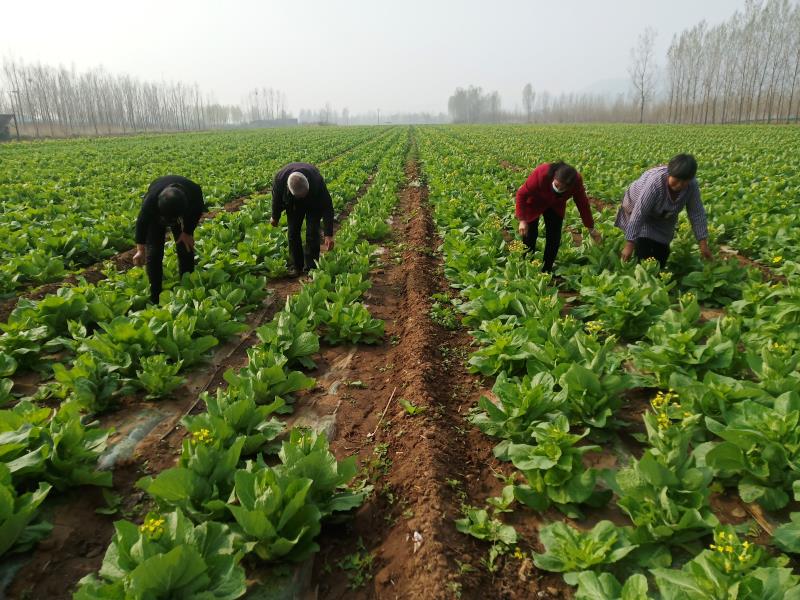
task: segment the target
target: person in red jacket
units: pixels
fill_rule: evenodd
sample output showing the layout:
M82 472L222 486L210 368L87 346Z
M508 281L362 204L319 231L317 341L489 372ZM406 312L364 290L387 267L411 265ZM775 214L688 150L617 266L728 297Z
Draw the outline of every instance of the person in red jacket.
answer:
M561 241L561 235L567 200L573 197L583 222L596 244L601 242L600 234L594 229L594 222L582 178L574 167L563 162L542 163L534 169L516 194L516 217L519 221L519 233L529 254L533 254L538 236L539 218L544 217L546 241L544 251L543 272L552 272L554 263Z

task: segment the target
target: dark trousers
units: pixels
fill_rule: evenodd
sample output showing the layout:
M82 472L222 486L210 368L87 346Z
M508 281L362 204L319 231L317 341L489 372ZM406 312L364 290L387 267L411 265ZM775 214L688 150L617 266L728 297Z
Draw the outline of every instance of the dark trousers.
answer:
M670 253L670 245L661 243L651 239L641 237L636 239L635 244L636 255L639 260L644 260L648 258L654 258L659 261L662 269L664 268Z
M157 304L163 287L163 261L165 245L166 225L155 223L148 229L146 241L147 249L146 270L150 283L150 294L151 302ZM176 243L177 255L180 275L194 271L195 261L194 251L188 250L183 243ZM181 233L181 225L169 226L176 242Z
M287 216L289 251L291 265L300 270L309 270L315 268L320 254L320 230L321 212L308 208L298 201L295 206L286 208ZM302 226L305 219L306 226L305 250L302 241Z
M545 227L545 244L543 260L543 272L552 272L554 263L556 257L560 246L563 220L553 209L548 209L543 215ZM527 235L523 237L523 242L527 248L527 254L531 255L535 252L535 248L538 237L539 223L539 217L533 221L529 222Z

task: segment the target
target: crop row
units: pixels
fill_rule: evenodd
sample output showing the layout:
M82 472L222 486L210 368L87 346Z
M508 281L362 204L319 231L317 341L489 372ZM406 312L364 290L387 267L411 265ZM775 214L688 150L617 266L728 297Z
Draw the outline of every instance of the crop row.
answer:
M747 597L793 597L800 593L800 577L786 566L790 559L748 534L750 526L714 508L729 489L744 503L757 503L774 518L800 496L800 442L795 424L800 420L800 344L797 337L800 297L796 285L764 283L757 272L724 261L697 277L683 260L693 245L685 231L675 243L675 257L661 273L656 263L621 264L610 211L599 218L606 241L601 247L585 242L575 249L567 232L558 263L564 288L578 292L568 304L537 263L523 256L520 242L507 242L506 230L514 230L510 193L520 181L490 153L476 154L445 130L424 130L419 146L443 243L445 273L461 294L455 301L480 348L468 360L473 371L496 378L492 399L483 397L469 421L498 442L493 454L516 468L500 496L488 499L486 508L466 507L458 530L493 543L485 563L492 571L515 545L517 558L532 560L540 569L564 573L566 583L578 586L576 598L647 598L657 589L663 599L726 598L737 589ZM578 521L611 502L613 519L579 530L557 520L536 531L542 553L522 552L524 541L500 516L520 505L552 518L554 509ZM773 546L797 554L800 512L774 532ZM543 156L554 156L564 139L541 135L536 142ZM590 457L608 453L611 447L616 468L594 468ZM698 298L724 306L724 312L703 315ZM626 447L631 438L643 445L633 455ZM650 401L635 403L644 394Z
M800 156L795 150L800 144L800 132L794 127L743 127L651 126L613 126L482 127L448 128L443 130L456 141L458 146L529 170L539 163L561 159L575 165L584 177L589 194L608 202L618 203L629 185L647 169L666 162L678 152L692 152L699 163L698 180L709 217L710 243L732 245L746 255L770 265L780 266L782 259L800 260L800 236L797 232L797 214L795 200L800 194ZM520 173L517 180L519 186L526 173Z
M62 278L66 270L93 263L132 246L134 221L143 195L152 180L167 173L181 174L201 183L208 206L214 207L239 196L251 194L269 186L274 173L281 164L290 160L322 161L385 133L386 129L353 128L346 131L322 130L236 132L91 140L82 140L4 145L0 151L0 294L8 293L23 285L53 281Z

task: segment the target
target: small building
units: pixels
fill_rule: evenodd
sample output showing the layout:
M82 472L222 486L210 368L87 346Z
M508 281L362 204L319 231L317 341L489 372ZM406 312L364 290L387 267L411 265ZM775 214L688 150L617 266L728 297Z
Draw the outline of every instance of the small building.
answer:
M12 114L0 114L0 140L5 140L10 139L11 135L10 130L10 124L15 115Z
M248 127L257 128L290 127L298 125L298 118L278 118L276 119L268 119L251 121L248 125Z

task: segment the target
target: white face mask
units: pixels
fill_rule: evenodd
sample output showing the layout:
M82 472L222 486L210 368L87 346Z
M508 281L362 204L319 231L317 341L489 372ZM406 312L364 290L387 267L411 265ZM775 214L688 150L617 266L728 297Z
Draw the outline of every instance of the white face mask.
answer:
M555 182L552 182L552 188L555 193L560 195L560 194L564 193L564 190L559 190L556 185Z

